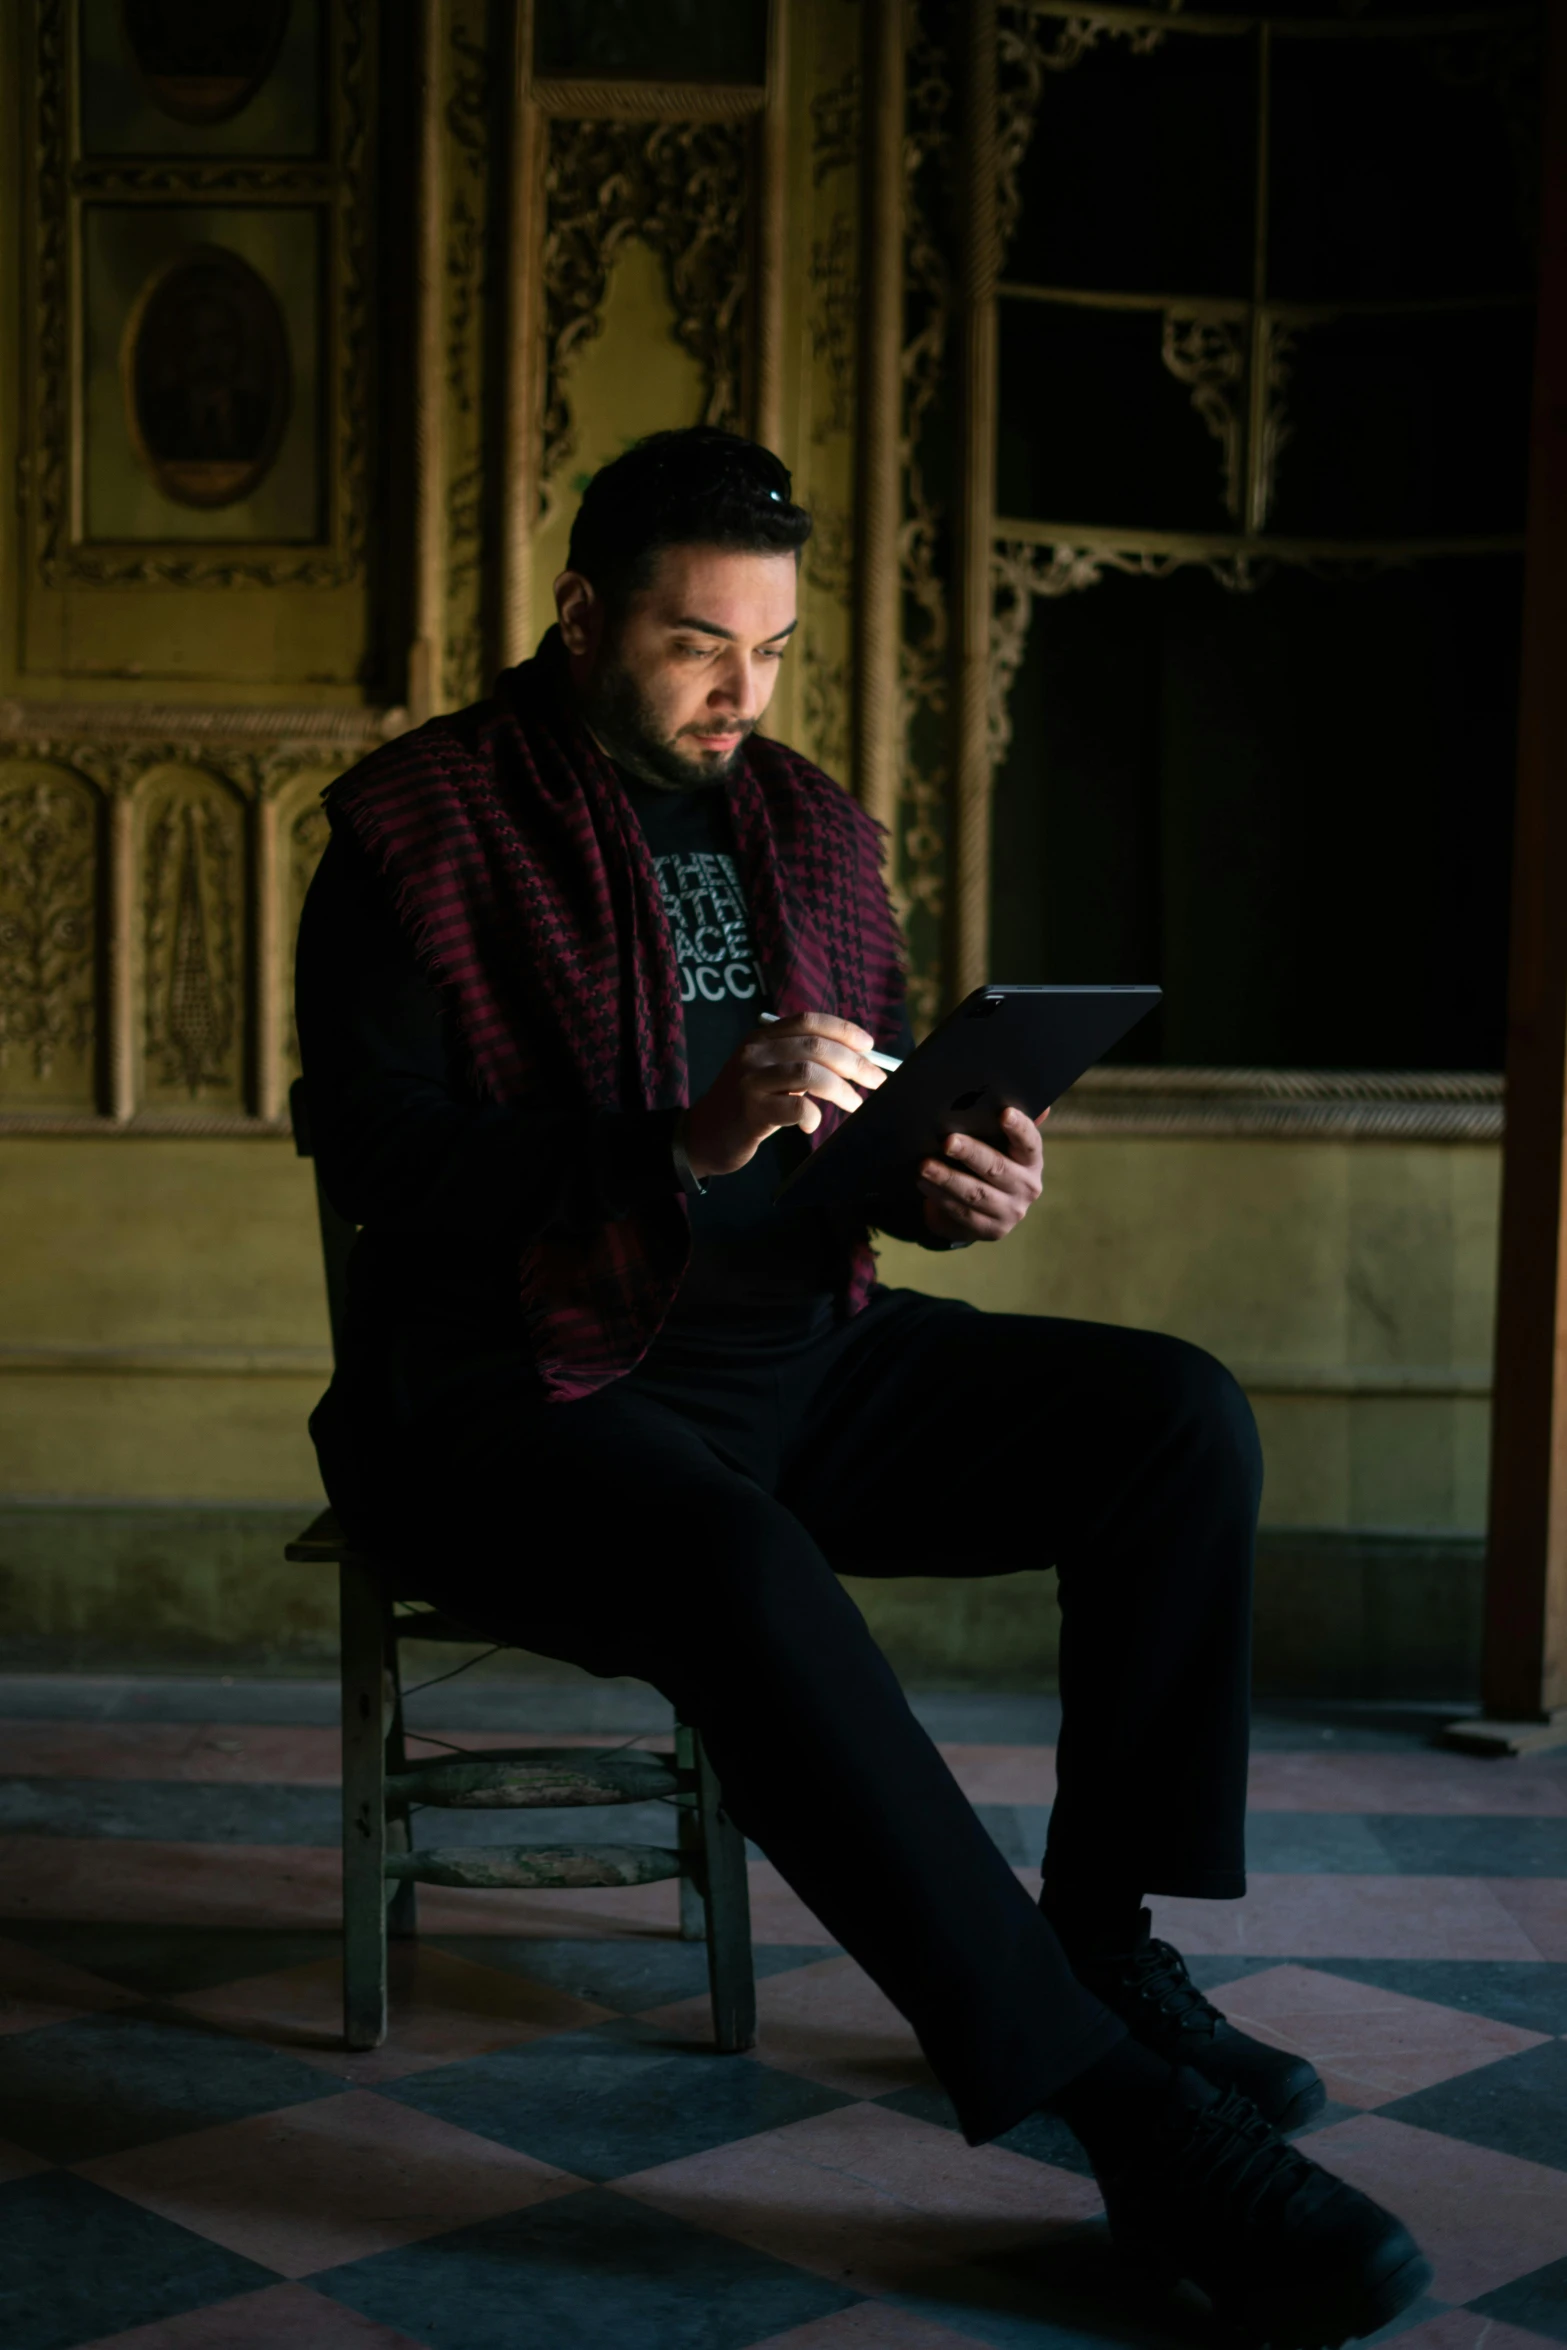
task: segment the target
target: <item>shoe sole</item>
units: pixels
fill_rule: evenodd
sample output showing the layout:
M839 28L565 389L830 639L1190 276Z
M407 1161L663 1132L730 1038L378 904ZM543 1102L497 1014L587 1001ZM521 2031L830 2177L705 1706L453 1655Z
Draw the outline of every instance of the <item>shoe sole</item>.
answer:
M1256 2350L1336 2350L1378 2331L1419 2297L1433 2281L1433 2267L1417 2250L1386 2276L1347 2290L1339 2302L1307 2313L1250 2307L1220 2298L1198 2280L1185 2278L1164 2259L1140 2262L1145 2280L1169 2290L1179 2283L1196 2284L1219 2322L1236 2341Z

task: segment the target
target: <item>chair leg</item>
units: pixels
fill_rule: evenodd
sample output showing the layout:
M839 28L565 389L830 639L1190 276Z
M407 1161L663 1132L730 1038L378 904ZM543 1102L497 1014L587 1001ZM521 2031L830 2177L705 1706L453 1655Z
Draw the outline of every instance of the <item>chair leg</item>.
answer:
M401 1773L407 1766L397 1627L394 1613L386 1635L388 1718L386 1738L386 1766L388 1773ZM386 1907L387 1933L393 1939L417 1939L417 1885L411 1878L399 1881ZM411 1810L405 1805L391 1805L387 1812L387 1849L394 1852L412 1850Z
M349 1556L340 1567L342 1711L344 2038L350 2048L367 2050L383 2043L387 2028L386 1820L385 1815L386 1747L385 1697L387 1640L385 1611L376 1579L365 1561Z
M698 1733L681 1728L680 1746L690 1739L689 1758L696 1775L694 1816L701 1842L701 1886L706 1914L709 1977L716 2047L722 2052L740 2052L756 2045L756 2002L745 1841L736 1824L722 1811L721 1790Z
M682 1863L682 1874L678 1881L680 1938L684 1941L705 1940L707 1931L703 1826L695 1785L677 1798L678 1847ZM696 1734L681 1723L676 1726L676 1762L680 1772L695 1775Z

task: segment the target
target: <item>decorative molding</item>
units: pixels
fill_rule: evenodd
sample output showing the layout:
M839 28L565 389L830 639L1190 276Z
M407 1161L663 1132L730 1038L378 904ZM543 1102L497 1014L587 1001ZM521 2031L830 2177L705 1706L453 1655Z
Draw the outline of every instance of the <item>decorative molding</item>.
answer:
M446 354L445 611L442 651L441 702L446 708L471 703L483 691L485 664L483 574L488 504L484 444L484 333L491 289L485 223L492 166L490 127L492 57L457 15L448 21L448 72L445 117L448 138L445 233Z
M446 53L444 0L418 0L412 278L411 530L410 534L411 630L406 656L405 693L414 720L423 724L441 707L446 627L446 261L444 95Z
M854 528L852 516L842 508L822 506L814 510L812 535L806 546L802 565L807 584L845 608L849 607L854 575Z
M1241 448L1243 426L1241 400L1246 371L1246 349L1242 330L1230 321L1171 307L1164 312L1160 360L1169 373L1191 392L1191 405L1220 449L1222 502L1227 513L1239 520L1242 510ZM1277 420L1268 475L1271 495L1271 467L1287 433L1280 409L1270 408L1270 417ZM1284 380L1282 348L1280 356L1277 388L1282 391Z
M0 756L54 757L54 746L156 742L162 746L177 745L180 757L203 758L209 747L231 743L318 748L325 754L364 752L408 729L406 709L325 709L259 705L225 706L0 701Z
M801 726L813 761L831 775L841 776L846 772L851 752L849 663L845 660L831 661L821 652L809 630L802 633L800 648L801 683L800 692Z
M853 596L853 785L865 812L890 835L889 876L895 899L901 898L900 787L907 731L901 690L903 489L906 469L907 381L904 371L909 167L906 152L908 58L905 46L912 12L903 0L862 0L858 82L862 93L859 250L860 304L857 364L857 430L854 449ZM808 550L807 564L822 559Z
M61 776L33 775L7 786L0 780L0 1072L14 1057L26 1061L36 1082L49 1081L61 1058L81 1065L90 1098L96 1003L96 931L98 802L86 784Z
M1142 34L1240 38L1265 30L1285 38L1331 42L1370 40L1418 42L1464 35L1539 28L1538 8L1518 5L1387 17L1360 14L1366 0L1339 0L1343 13L1337 20L1322 15L1291 17L1257 11L1250 14L1184 11L1183 0L1156 0L1156 5L1122 5L1116 0L1026 0L1036 17L1091 33L1090 47L1102 36L1131 39Z
M997 232L1001 251L1004 255L1018 224L1021 209L1020 172L1032 136L1046 72L1052 61L1045 48L1042 25L1025 0L1001 0L997 22L997 56L998 70L996 168Z
M244 858L243 824L231 795L185 787L163 794L146 813L144 904L145 1033L149 1083L161 1090L184 1090L193 1101L210 1088L238 1089Z
M861 130L860 113L861 76L857 66L850 66L837 82L817 92L809 102L812 127L811 160L813 188L819 189L835 170L852 168L859 159Z
M0 1376L74 1375L85 1376L245 1377L330 1378L333 1366L329 1349L304 1347L218 1347L178 1344L130 1346L0 1345Z
M533 651L532 556L534 521L539 508L541 370L535 359L542 341L542 296L539 264L545 207L543 180L548 129L533 93L534 0L512 0L507 77L503 251L500 293L502 359L497 538L497 623L493 666L512 667Z
M750 136L744 123L721 118L646 121L610 117L550 123L545 174L546 210L542 274L545 315L545 369L542 476L547 490L575 449L575 427L565 389L575 352L600 331L609 278L623 245L638 237L658 254L666 272L675 339L699 362L704 386L703 421L737 428L741 425L745 310L748 287L747 220Z
M765 106L752 137L754 156L750 208L754 279L750 304L747 401L748 430L764 447L777 450L784 436L785 292L791 190L789 89L791 8L788 0L768 0L766 17Z
M945 751L949 635L947 589L937 551L946 520L929 485L922 440L945 368L952 313L951 269L937 233L928 183L940 184L951 167L952 143L950 63L916 10L910 39L905 153L905 336L901 360L903 391L900 443L903 478L903 512L897 540L904 611L898 697L899 826L894 896L909 937L909 1009L917 1028L933 1024L941 1001L946 890L947 808L950 771Z
M767 87L759 85L600 79L592 77L568 79L537 77L531 83L531 98L544 116L581 123L598 122L646 123L650 121L713 122L733 123L748 120L763 112L767 102Z
M825 408L812 419L812 440L820 445L833 435L850 431L854 422L856 390L855 334L859 296L856 242L853 219L845 210L833 212L825 236L813 239L809 275L811 298L809 332L812 355L825 372L828 399Z
M284 899L283 940L285 970L291 972L305 897L330 835L330 824L320 799L313 799L292 813L288 820L281 888ZM302 1075L302 1060L290 985L283 1049L289 1079Z
M121 164L80 164L74 161L68 0L39 0L35 37L36 105L31 171L34 214L33 306L34 387L24 476L38 576L45 586L336 587L358 580L364 567L368 482L369 221L366 0L329 0L333 35L334 159L331 165L171 159ZM74 537L72 477L81 464L72 355L77 339L71 304L80 300L71 265L76 215L84 195L105 194L312 200L332 221L324 368L334 394L326 404L322 465L332 520L329 544L301 547L177 543L89 545Z
M89 732L44 723L9 734L0 727L0 775L8 761L42 761L72 771L110 799L132 795L147 775L163 767L197 770L226 784L242 799L269 799L306 769L351 764L386 736L377 730L298 732L268 725L235 732L222 725L206 728L171 725L189 714L151 708L141 713L113 712L119 723ZM124 722L137 715L153 722L142 728ZM230 714L212 713L220 721Z
M292 1142L291 1126L285 1118L267 1119L239 1109L130 1109L123 1115L41 1109L0 1111L0 1139L166 1140L173 1139L235 1139Z
M1039 6L1036 0L1022 0L1017 13L1028 16L1040 71L1059 72L1070 70L1105 39L1124 41L1131 55L1150 56L1162 46L1171 28L1153 16L1152 11L1129 11L1122 15L1073 8L1069 15ZM1055 39L1046 42L1042 31L1047 22L1055 27Z
M955 306L957 449L951 555L953 630L952 786L948 854L949 931L944 975L947 1000L959 1000L987 978L989 959L993 766L988 753L990 640L993 611L991 572L999 409L998 286L1000 269L1000 107L997 0L968 0L959 17L963 25L962 120L957 181Z
M194 159L136 162L74 160L69 169L70 190L81 195L147 197L159 195L226 199L329 198L336 192L335 166L307 160L269 163L238 159L218 161Z
M1049 1136L1103 1136L1445 1143L1500 1143L1504 1127L1504 1079L1490 1073L1350 1072L1101 1066L1081 1078L1051 1113Z

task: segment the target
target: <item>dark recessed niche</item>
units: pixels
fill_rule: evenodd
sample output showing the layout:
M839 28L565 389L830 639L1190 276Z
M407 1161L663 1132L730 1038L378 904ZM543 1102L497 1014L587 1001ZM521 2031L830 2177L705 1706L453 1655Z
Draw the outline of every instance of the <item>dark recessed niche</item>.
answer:
M1290 536L1387 538L1521 532L1525 509L1533 317L1523 306L1422 317L1347 317L1299 330L1289 361L1284 403L1290 433L1280 455L1270 529Z
M1506 556L1428 563L1364 578L1319 579L1282 569L1254 595L1233 595L1195 569L1158 582L1108 576L1084 592L1038 602L1011 704L1014 735L994 801L992 970L1007 981L1159 981L1167 992L1159 1023L1143 1023L1111 1058L1182 1065L1366 1069L1498 1069L1503 1051L1521 559Z
M1495 34L1427 41L1276 41L1272 71L1269 292L1293 299L1388 299L1531 290L1536 186L1531 160L1539 133L1527 87L1500 85Z
M1150 55L1133 54L1123 42L1105 42L1068 69L1045 74L1035 128L1020 174L1021 222L1003 262L1003 276L1029 284L1245 296L1252 280L1256 54L1253 37L1181 37L1173 25L1170 37Z
M1192 407L1190 390L1167 370L1161 360L1163 321L1160 312L1108 312L1008 299L1001 306L997 505L1002 516L1151 528L1218 530L1234 526L1222 500L1222 448Z
M536 17L535 68L543 74L598 73L676 81L695 80L761 84L766 74L766 0L626 0L540 0Z

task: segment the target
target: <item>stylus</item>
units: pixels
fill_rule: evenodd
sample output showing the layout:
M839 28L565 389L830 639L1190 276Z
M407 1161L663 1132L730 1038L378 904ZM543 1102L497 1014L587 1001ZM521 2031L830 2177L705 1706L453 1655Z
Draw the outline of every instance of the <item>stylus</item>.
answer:
M892 1073L900 1069L903 1064L900 1058L883 1053L877 1050L868 1050L860 1056L869 1060L885 1072ZM758 1017L763 1024L776 1024L781 1016L775 1013L763 1011Z

